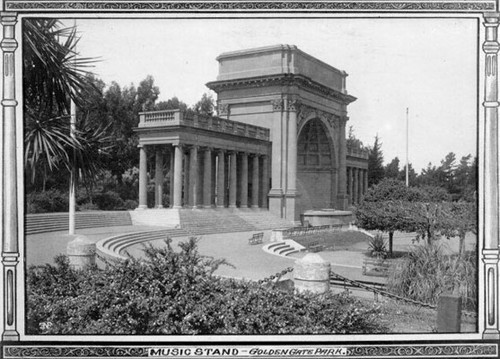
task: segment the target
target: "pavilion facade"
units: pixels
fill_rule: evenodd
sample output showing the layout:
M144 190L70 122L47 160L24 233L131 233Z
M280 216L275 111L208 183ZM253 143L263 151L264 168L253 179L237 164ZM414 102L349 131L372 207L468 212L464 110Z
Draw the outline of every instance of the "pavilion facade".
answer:
M217 116L188 115L177 111L162 111L141 113L138 129L140 154L140 177L139 208L147 208L147 152L155 151L155 206L161 208L164 163L169 163L171 208L207 208L218 207L241 208L268 208L271 213L296 223L305 210L331 208L346 210L349 205L358 203L367 189L367 154L365 150L346 147L347 105L357 99L346 92L347 74L289 45L274 46L226 53L218 56L219 74L216 80L206 85L217 93ZM170 158L165 162L166 152Z

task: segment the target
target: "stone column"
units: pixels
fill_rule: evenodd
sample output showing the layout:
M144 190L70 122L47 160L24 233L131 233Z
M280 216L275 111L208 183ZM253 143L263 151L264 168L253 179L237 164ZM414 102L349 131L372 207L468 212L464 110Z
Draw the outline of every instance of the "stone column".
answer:
M205 161L200 148L199 148L197 156L197 162L198 164L197 168L198 174L197 182L197 186L196 205L195 203L196 208L203 208L204 185L204 167Z
M286 175L287 177L285 199L286 199L286 219L287 219L293 222L299 221L299 214L296 205L297 190L296 187L297 165L297 114L301 103L297 100L288 100L288 126L287 139L288 143L287 150L287 170Z
M224 150L220 149L218 153L218 161L217 196L217 207L222 208L226 207L225 206L225 154Z
M169 147L169 152L170 160L169 171L170 175L169 182L169 207L173 209L174 203L173 205L174 197L174 162L175 160L174 149L173 147Z
M499 13L488 13L484 15L486 32L486 37L482 47L485 54L485 100L483 104L485 109L484 136L484 170L483 181L484 194L482 194L484 206L484 246L482 254L484 263L485 297L485 329L483 333L483 339L500 339L499 322L499 292L498 288L499 282L499 275L498 271L499 257L499 193L498 185L499 181L499 147L498 142L499 138L498 115L498 52L500 47L498 41Z
M139 148L140 152L139 177L139 205L138 209L147 209L147 154L146 149L144 145L140 145Z
M175 154L173 174L173 188L174 186L173 195L173 208L182 208L182 167L183 153L182 149L180 145L175 145L174 150Z
M271 170L272 184L271 189L269 192L269 208L270 212L280 217L283 215L283 198L282 175L282 148L284 145L282 142L282 128L283 106L283 99L277 99L272 101L273 111L273 122L271 128L272 154L272 166Z
M347 182L346 161L346 157L347 153L346 148L346 135L345 131L346 121L348 120L347 116L340 119L339 134L339 154L338 181L338 197L337 204L340 209L346 209L348 204L348 198L346 193L347 189L346 180Z
M259 208L259 155L255 154L254 153L252 160L253 165L252 168L252 202L251 207L254 208Z
M261 202L261 206L262 208L266 208L268 207L268 203L269 181L269 158L267 155L263 155L262 158L262 181Z
M189 164L189 207L196 208L198 197L199 174L198 169L198 147L193 145L190 149Z
M3 144L2 153L3 171L2 232L3 239L2 248L3 278L3 294L4 298L3 305L4 330L2 334L2 341L19 341L19 334L17 330L18 319L17 314L17 267L19 254L18 243L19 239L18 228L18 188L16 136L16 111L17 102L15 96L15 52L18 45L15 39L15 26L17 22L17 14L10 12L0 13L3 30L3 38L0 44L3 52L3 96L2 103Z
M351 167L347 167L346 169L347 175L347 196L348 204L352 204L353 193L352 188L352 169Z
M353 187L353 204L356 205L358 204L359 198L359 170L358 168L354 168Z
M368 170L366 170L368 169L364 170L364 195L367 192L368 188Z
M240 208L248 208L248 154L246 153L241 153L241 166L240 189Z
M229 208L236 208L237 182L237 156L236 152L232 151L234 152L230 152L230 156L229 160L230 164L229 185Z
M163 208L163 203L162 205L163 199L163 155L160 150L156 150L155 167L155 208Z
M189 152L186 147L183 146L183 155L182 153L183 161L183 186L182 184L183 190L183 201L182 203L183 207L187 207L189 202L189 169L190 171L189 162Z
M212 176L212 152L211 148L207 148L204 153L204 168L203 191L203 204L204 208L212 208L212 182L211 184Z

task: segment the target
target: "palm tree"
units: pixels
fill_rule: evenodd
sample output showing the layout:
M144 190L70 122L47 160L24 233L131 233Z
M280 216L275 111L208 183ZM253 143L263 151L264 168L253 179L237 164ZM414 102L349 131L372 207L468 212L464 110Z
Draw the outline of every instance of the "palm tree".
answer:
M75 131L75 136L70 136L70 101L74 101L80 107L96 88L88 78L88 69L96 59L78 57L75 50L79 39L76 35L76 27L64 27L60 21L53 19L37 19L25 21L23 32L24 55L23 60L24 80L23 87L25 122L25 164L32 181L40 174L45 181L49 172L63 168L69 171L73 169L82 175L84 181L92 180L99 169L100 148L107 139L103 128L91 128L86 121L80 121L81 129Z

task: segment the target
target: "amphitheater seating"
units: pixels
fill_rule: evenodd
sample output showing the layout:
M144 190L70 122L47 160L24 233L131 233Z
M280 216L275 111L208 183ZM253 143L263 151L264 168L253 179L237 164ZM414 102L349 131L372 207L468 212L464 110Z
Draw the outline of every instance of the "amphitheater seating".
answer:
M77 212L75 216L75 225L76 229L99 227L120 226L126 226L133 225L128 211L89 211L87 212ZM28 214L25 218L25 235L49 232L62 231L67 231L69 228L69 213L45 213L43 214Z
M128 233L114 236L98 241L96 245L97 254L107 259L115 259L124 260L128 258L124 253L127 248L136 244L161 239L167 239L167 237L175 237L186 236L189 234L185 231L180 229L164 229L166 230L161 230L138 232Z

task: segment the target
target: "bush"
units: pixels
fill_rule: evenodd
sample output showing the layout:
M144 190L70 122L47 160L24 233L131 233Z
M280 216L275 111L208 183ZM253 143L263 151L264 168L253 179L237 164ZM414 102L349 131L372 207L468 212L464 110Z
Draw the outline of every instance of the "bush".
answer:
M129 210L133 210L137 208L138 208L138 202L134 200L126 200L123 205L125 209Z
M93 199L95 204L97 205L100 210L109 210L124 209L124 202L116 192L112 191L105 191L107 192L99 193L95 194Z
M103 270L95 269L77 272L68 267L67 262L59 261L57 266L30 267L28 271L27 300L28 313L27 317L29 334L305 334L334 333L366 333L383 332L384 328L378 324L378 309L365 307L348 296L328 294L320 296L309 294L295 294L255 283L217 277L212 274L224 261L203 257L197 251L196 240L192 237L188 242L180 244L181 251L173 251L170 239L163 248L145 247L145 260L131 259L121 263L110 264Z
M433 245L418 246L400 261L397 261L395 267L390 272L387 283L389 291L408 298L436 305L440 294L456 292L461 293L463 306L471 310L477 310L477 264L473 253L463 256L445 256L441 246Z
M52 189L41 192L34 192L26 194L26 209L27 213L39 213L62 212L67 212L69 208L69 196L67 192L63 192L59 190L55 189Z
M370 239L369 243L369 247L370 255L373 257L382 258L386 258L387 254L386 243L382 235L383 234L377 234L372 238Z

